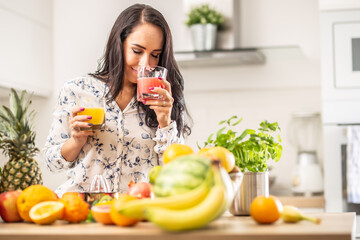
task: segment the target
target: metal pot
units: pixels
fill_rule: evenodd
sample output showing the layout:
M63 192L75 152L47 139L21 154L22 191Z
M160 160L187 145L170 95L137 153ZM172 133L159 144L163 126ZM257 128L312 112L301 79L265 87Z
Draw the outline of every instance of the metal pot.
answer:
M217 26L213 24L195 24L190 26L190 27L194 49L196 51L204 51L214 50L216 41Z
M250 215L250 206L252 202L255 197L264 195L267 196L269 195L269 171L263 172L245 172L243 178L241 186L239 190L236 194L232 203L229 210L232 215Z

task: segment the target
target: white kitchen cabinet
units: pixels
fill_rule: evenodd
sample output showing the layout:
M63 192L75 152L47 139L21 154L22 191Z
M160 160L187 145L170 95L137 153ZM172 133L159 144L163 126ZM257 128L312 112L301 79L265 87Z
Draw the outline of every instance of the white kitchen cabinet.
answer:
M28 2L24 1L0 1L0 29L1 33L0 42L0 97L7 97L10 88L14 88L18 90L26 90L38 96L46 97L51 93L52 79L52 37L51 20L48 22L49 17L41 18L38 9L41 8L41 12L47 15L52 11L52 5L43 1L32 1ZM44 11L44 7L47 7L47 11Z
M360 108L360 9L358 10L327 11L321 12L322 32L322 86L323 108L323 121L327 123L354 123L355 120L359 121L360 117L360 111L355 110Z
M347 10L351 9L352 10L358 8L360 9L360 1L358 0L319 0L319 9L322 11L326 11L343 10Z

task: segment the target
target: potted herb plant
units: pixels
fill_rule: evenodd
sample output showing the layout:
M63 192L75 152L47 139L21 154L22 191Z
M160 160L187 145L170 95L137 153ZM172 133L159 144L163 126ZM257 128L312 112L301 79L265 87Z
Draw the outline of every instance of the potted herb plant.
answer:
M188 18L186 24L190 27L194 49L196 51L212 50L215 49L216 42L216 38L218 27L224 22L224 18L222 14L213 8L210 7L209 4L204 4L192 8L190 12L187 14Z
M234 154L235 158L235 165L244 175L240 191L235 198L231 207L230 208L230 212L234 215L249 215L249 211L252 200L257 196L269 194L269 181L268 164L270 160L274 160L276 162L280 160L282 153L281 139L279 134L280 128L277 122L271 123L264 121L260 123L260 127L257 131L252 129L245 129L241 134L233 130L243 119L236 116L232 116L227 120L222 121L218 124L222 126L216 133L209 136L204 147L211 146L221 146L226 148Z

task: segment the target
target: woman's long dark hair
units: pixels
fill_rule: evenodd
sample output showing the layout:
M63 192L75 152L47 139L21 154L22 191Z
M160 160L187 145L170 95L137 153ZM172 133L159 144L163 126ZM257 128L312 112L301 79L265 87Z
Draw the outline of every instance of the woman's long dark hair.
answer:
M164 36L164 41L158 65L164 67L168 70L167 79L171 85L172 96L174 100L171 115L171 119L177 122L178 135L189 135L191 130L184 120L186 115L190 118L185 104L183 92L184 88L184 83L183 78L179 70L173 54L173 43L170 29L165 19L161 13L150 6L142 4L134 4L123 11L118 17L111 31L107 44L104 56L99 63L98 70L92 76L102 80L106 79L110 86L111 97L110 101L114 100L122 91L124 79L124 62L123 43L135 27L143 22L147 22L152 24L161 28ZM145 111L145 121L146 125L152 128L156 128L158 124L155 112L146 105L139 102L139 106Z

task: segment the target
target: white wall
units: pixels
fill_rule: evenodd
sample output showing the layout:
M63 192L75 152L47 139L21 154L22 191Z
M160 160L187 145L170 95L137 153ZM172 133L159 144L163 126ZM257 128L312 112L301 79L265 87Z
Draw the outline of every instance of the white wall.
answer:
M270 49L262 49L267 58L265 65L230 66L221 66L214 68L182 69L185 81L185 91L186 101L194 121L193 133L186 141L196 150L196 142L202 143L210 134L218 129L218 122L232 115L243 116L242 130L247 127L256 128L261 120L278 121L283 131L282 135L284 147L283 158L275 165L274 172L277 178L276 188L281 191L290 187L292 169L295 163L296 151L288 142L287 131L292 113L298 111L320 111L320 85L318 8L317 1L309 0L272 0L271 4L266 0L242 0L242 5L238 12L241 16L241 43L242 47L255 46L267 47L272 46L296 45L300 48ZM123 9L133 3L133 1L102 0L53 0L53 78L54 94L48 99L35 99L34 104L38 112L37 141L39 146L43 146L51 123L51 110L56 101L57 94L64 81L96 70L97 61L102 55L112 24ZM172 28L176 50L191 49L189 30L184 26L185 14L185 4L190 1L149 1L141 1L150 4L162 12ZM64 174L49 173L44 167L43 172L45 185L54 189L64 178ZM214 0L210 3L218 4L221 0ZM39 161L43 164L43 158L39 156ZM278 16L285 13L284 19Z
M0 89L2 90L11 87L18 89L26 89L38 95L44 96L48 96L51 90L51 81L49 81L52 75L52 57L51 53L52 45L52 10L52 1L40 0L34 0L30 1L22 0L16 0L12 1L0 0L0 21L1 39L0 50L1 54L0 63Z
M288 131L292 113L301 112L321 112L319 35L320 33L318 3L312 0L289 1L285 0L242 0L240 8L241 20L240 27L241 31L240 42L241 47L261 47L266 57L266 63L262 65L229 66L225 67L193 69L188 68L182 70L186 83L186 101L191 112L194 122L193 134L188 138L188 143L196 149L196 142L203 143L211 133L219 129L218 122L236 114L245 119L238 128L240 132L247 128L257 128L261 120L277 121L282 129L283 155L278 163L273 164L274 168L271 173L277 177L273 191L288 194L292 180L292 171L296 162L296 148L289 143ZM321 139L317 148L321 149ZM297 46L300 48L287 47L285 46ZM323 152L319 152L320 158Z

